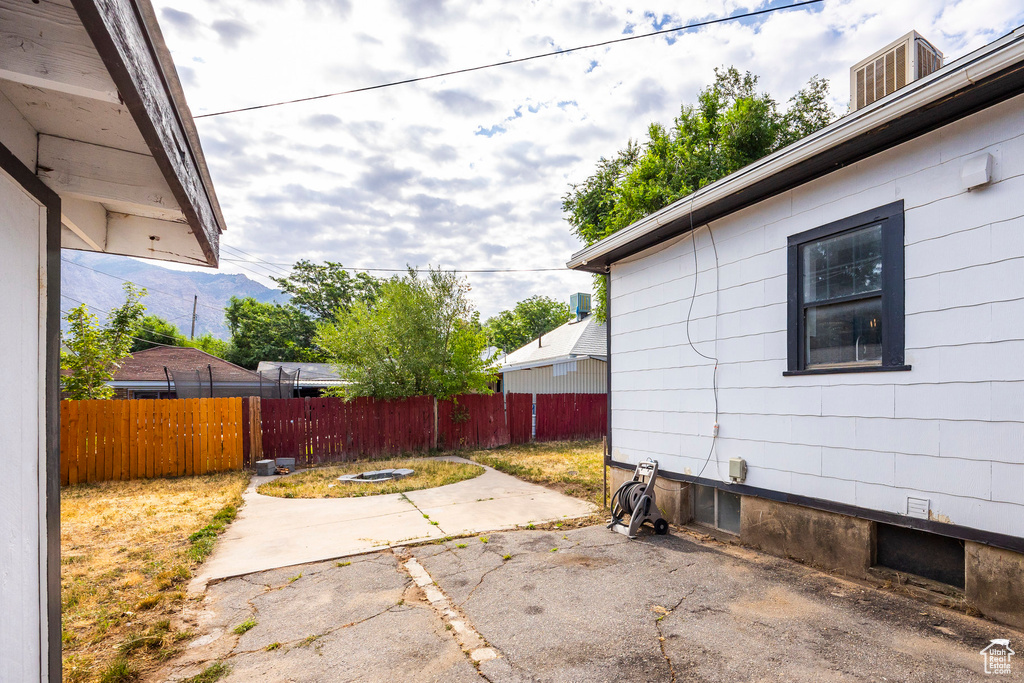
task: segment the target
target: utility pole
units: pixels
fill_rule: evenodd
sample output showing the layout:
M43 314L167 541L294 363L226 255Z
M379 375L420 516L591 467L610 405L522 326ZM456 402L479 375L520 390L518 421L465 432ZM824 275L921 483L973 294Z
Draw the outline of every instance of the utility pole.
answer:
M194 297L192 320L191 328L190 339L194 339L195 327L197 314L196 313L198 296L197 293Z

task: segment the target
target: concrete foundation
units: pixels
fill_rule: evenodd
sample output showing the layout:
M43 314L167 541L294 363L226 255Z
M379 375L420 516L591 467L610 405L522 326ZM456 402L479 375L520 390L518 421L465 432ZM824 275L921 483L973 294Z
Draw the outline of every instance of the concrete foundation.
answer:
M869 521L834 513L748 496L744 496L741 505L741 541L766 552L792 558L831 570L838 570L852 577L865 577L872 563L873 535L873 524Z
M1024 628L1024 555L1011 551L967 541L965 545L965 591L968 602L986 616L1019 628Z

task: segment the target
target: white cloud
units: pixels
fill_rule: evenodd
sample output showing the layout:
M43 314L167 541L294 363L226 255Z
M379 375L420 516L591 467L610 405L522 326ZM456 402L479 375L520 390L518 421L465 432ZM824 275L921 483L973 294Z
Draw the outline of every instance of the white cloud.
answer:
M715 66L733 65L760 75L762 87L784 102L815 73L831 80L835 111L846 111L849 65L914 28L953 59L1024 23L1024 10L1014 0L831 0L811 10L779 12L754 21L735 22L491 69L301 104L198 120L197 124L229 226L222 242L278 264L308 258L365 267L441 266L463 268L558 268L579 245L561 215L561 198L571 183L585 179L600 158L643 136L650 121L667 122L712 79ZM182 75L191 110L198 114L361 87L535 54L782 3L730 0L649 3L546 0L528 3L405 0L386 3L303 0L210 3L202 0L156 0L163 30ZM571 291L590 291L590 277L576 272L471 275L476 302L485 317L535 293L567 298ZM225 260L223 270L240 268Z

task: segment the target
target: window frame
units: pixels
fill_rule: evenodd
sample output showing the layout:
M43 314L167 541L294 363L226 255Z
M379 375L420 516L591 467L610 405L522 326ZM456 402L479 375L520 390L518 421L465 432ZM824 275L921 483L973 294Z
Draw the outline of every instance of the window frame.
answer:
M787 283L788 297L787 346L788 368L783 375L832 374L889 371L907 371L912 367L905 364L905 278L904 255L904 201L900 200L813 229L789 236L787 251ZM804 245L881 223L882 272L881 283L882 317L882 364L847 365L830 367L807 367L805 349L804 293L802 285L803 267L799 249ZM855 296L849 298L858 299L865 297Z

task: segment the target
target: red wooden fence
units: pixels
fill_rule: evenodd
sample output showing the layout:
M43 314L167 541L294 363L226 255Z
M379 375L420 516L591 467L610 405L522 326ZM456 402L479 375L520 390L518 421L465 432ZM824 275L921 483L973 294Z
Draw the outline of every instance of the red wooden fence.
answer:
M360 398L347 402L339 398L320 397L292 399L262 399L261 403L262 458L295 457L298 465L310 465L322 462L347 461L429 450L434 444L434 407L432 397L416 397L395 401Z
M536 441L544 441L586 439L595 439L607 435L607 394L537 394L536 399L537 422L536 427Z
M509 393L505 396L507 417L510 435L510 442L516 444L530 442L532 435L532 394Z
M506 420L503 394L481 395L461 395L454 401L438 401L438 448L449 450L475 447L490 448L510 443L509 430Z

